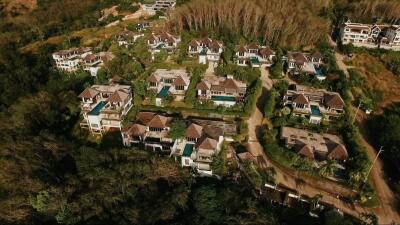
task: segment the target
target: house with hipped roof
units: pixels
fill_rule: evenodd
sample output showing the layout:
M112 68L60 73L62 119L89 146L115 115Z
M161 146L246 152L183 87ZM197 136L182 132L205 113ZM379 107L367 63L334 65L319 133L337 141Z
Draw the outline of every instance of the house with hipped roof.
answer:
M79 96L81 99L81 111L83 116L83 120L80 123L81 128L85 128L90 130L92 134L97 134L101 135L111 129L115 129L120 130L122 127L122 121L132 107L132 91L130 86L126 85L117 85L94 85L84 90Z
M285 57L284 56L284 60L286 67L286 73L296 75L303 73L310 75L316 76L317 79L321 80L325 80L326 76L324 75L320 66L324 63L324 57L319 51L315 51L311 53L288 51Z
M224 77L210 76L206 76L197 84L196 88L197 92L197 96L200 101L211 100L214 104L218 105L222 105L228 107L232 106L240 102L242 102L245 96L247 88L247 84L241 81L235 79L230 75Z
M152 32L150 36L148 37L147 42L149 47L152 54L160 52L162 48L163 49L167 50L168 53L172 53L178 46L178 45L181 41L181 40L180 36L175 36L165 31L161 31L163 32Z
M292 110L292 115L304 117L308 119L310 123L316 124L320 124L322 120L329 121L334 121L341 117L344 113L344 108L345 104L339 93L335 92L331 92L324 89L316 89L308 87L301 85L291 85L285 94L283 98L283 106L290 106Z
M203 64L212 63L215 67L217 66L219 61L220 61L221 55L223 51L223 43L220 41L214 40L210 38L204 38L202 39L193 39L189 44L188 51L189 55L193 56L197 56L199 60L199 64Z
M322 134L310 132L309 131L296 128L288 127L281 127L281 138L284 142L287 147L293 149L297 153L302 156L309 159L319 161L331 160L344 161L348 159L348 153L342 138L336 135L329 134L325 133Z
M117 42L119 46L126 47L126 48L130 46L138 40L139 38L144 36L144 34L142 33L136 33L132 31L126 30L120 32L115 35L115 39Z
M340 39L343 44L352 44L355 46L371 48L381 48L393 50L398 51L400 50L400 25L380 24L370 24L354 23L349 20L340 26Z
M158 69L151 74L147 80L148 82L148 86L149 90L153 90L157 93L156 98L156 106L162 106L162 100L166 98L167 96L172 95L176 101L180 101L184 99L185 95L190 83L190 78L186 70L182 69L167 70L165 69Z
M171 156L175 157L175 159L179 159L182 167L190 167L196 170L201 174L212 175L212 170L211 165L213 161L214 156L220 152L224 138L224 131L219 127L191 122L189 126L187 127L184 138L177 141L174 145L171 152Z
M174 118L165 116L152 112L139 112L136 117L136 121L124 127L121 132L124 146L129 147L133 145L143 145L145 149L149 149L155 151L167 152L171 151L174 141L169 135L171 124Z
M261 46L255 43L251 43L247 45L240 45L236 46L236 64L240 66L250 66L254 68L263 67L269 67L273 64L275 56L275 52L268 47L264 46Z

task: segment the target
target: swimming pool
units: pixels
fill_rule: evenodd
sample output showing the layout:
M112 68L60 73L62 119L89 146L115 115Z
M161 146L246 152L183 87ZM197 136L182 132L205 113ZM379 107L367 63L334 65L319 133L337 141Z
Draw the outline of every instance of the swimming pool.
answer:
M310 106L311 110L311 114L314 116L321 116L321 113L318 106L314 105L312 105Z
M188 157L190 157L193 151L194 145L192 144L186 144L184 148L183 155L183 156Z
M88 114L91 115L99 115L101 110L102 110L107 103L104 101L99 102Z
M170 88L171 87L164 86L160 91L157 96L157 97L162 98L164 98L168 96L168 92Z
M216 101L227 101L236 102L236 98L232 96L213 96L212 95L211 100Z

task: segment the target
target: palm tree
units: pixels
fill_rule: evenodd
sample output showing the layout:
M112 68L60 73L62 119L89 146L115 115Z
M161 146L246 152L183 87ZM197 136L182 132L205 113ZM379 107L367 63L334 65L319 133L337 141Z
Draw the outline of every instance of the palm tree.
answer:
M320 175L325 177L332 176L336 171L337 170L336 163L334 160L327 160L325 164L320 167L319 174Z

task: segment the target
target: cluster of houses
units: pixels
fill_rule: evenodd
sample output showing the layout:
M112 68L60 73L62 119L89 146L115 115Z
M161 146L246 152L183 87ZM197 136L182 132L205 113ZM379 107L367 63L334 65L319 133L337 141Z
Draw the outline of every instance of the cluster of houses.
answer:
M80 48L72 48L64 50L59 51L52 54L52 56L55 62L56 67L60 70L69 73L75 72L81 69L89 72L92 76L96 76L98 69L102 67L105 63L112 60L115 56L110 52L103 52L93 53L92 48L86 47L82 47Z
M225 77L220 77L213 75L204 76L200 82L196 84L196 96L200 102L209 101L216 105L221 105L226 107L230 107L242 102L247 90L247 84L241 81L234 79L233 76L229 75ZM176 101L182 101L185 97L191 81L188 73L183 69L174 69L170 70L164 69L158 69L150 75L147 80L148 84L148 89L154 91L156 94L156 106L162 106L165 99L170 95Z
M283 106L290 108L291 112L291 116L306 118L310 124L319 125L323 120L327 123L333 123L339 119L344 113L345 104L339 93L335 92L331 92L324 89L317 89L297 84L295 85L290 85L289 88L283 97ZM344 143L341 137L336 135L325 133L321 134L311 132L307 130L290 127L282 127L281 130L280 137L286 146L305 158L312 160L318 164L327 160L335 160L338 162L342 162L348 159L348 154Z
M137 114L136 121L124 127L121 132L124 145L128 147L133 146L142 146L146 149L166 153L175 158L175 160L179 161L182 167L190 167L202 174L212 175L212 167L213 157L217 155L221 150L224 139L224 135L236 133L236 125L218 121L195 119L187 120L187 126L184 137L176 139L172 138L170 134L174 122L177 118L158 114L153 112L141 112Z
M355 46L373 48L381 48L393 50L398 51L400 50L400 25L386 25L372 24L352 23L351 21L347 21L341 25L340 30L340 39L343 44L352 44Z
M199 173L212 174L211 164L214 156L220 152L227 133L235 133L237 128L227 129L227 122L193 119L185 121L187 127L184 137L176 139L169 134L177 117L150 112L139 112L134 121L127 125L123 122L132 106L132 91L131 86L114 83L107 85L94 85L86 89L80 94L83 120L79 123L82 128L89 129L91 133L101 135L110 130L117 130L121 132L123 143L126 147L139 146L158 152L164 152L179 161L182 167L190 167L196 169ZM291 85L283 97L282 106L290 108L292 116L302 117L307 119L312 125L337 121L344 113L345 104L339 93L298 85ZM345 161L348 157L347 150L340 136L325 133L320 134L301 129L288 127L282 127L280 135L286 147L293 149L300 155L318 162L329 160ZM246 95L247 83L235 79L230 75L222 77L211 74L205 74L197 84L192 84L195 89L197 98L200 103L231 107L243 102ZM163 106L165 99L171 96L174 101L181 101L185 99L191 80L190 74L185 69L156 69L147 79L147 89L154 92L156 106ZM107 52L93 53L91 48L74 48L53 53L57 68L67 72L74 72L81 68L95 75L98 68L102 66L107 58L112 58ZM321 80L326 79L321 67L325 62L324 57L319 51L305 52L288 51L282 59L287 73L292 75L305 74L312 75ZM235 46L235 65L256 68L267 68L272 66L277 59L275 51L266 46L262 46L254 43ZM189 56L198 58L198 64L208 64L215 68L219 63L224 49L224 42L206 37L192 40L188 46L187 52ZM181 37L162 31L150 33L147 37L147 44L152 55L164 49L169 53L173 53L181 41ZM125 30L115 35L115 42L122 47L129 47L145 34L141 32L134 32ZM376 39L383 40L382 31L389 42L395 44L397 40L389 34L394 26L382 27L383 26L370 26L367 36L371 35ZM175 1L157 1L153 6L153 10L167 9L175 6ZM347 22L343 29L343 38L347 37L345 32L356 32L351 27L357 25ZM137 24L141 31L147 29L150 24ZM378 27L380 35L374 36ZM344 44L349 39L343 39ZM349 42L360 42L353 40Z

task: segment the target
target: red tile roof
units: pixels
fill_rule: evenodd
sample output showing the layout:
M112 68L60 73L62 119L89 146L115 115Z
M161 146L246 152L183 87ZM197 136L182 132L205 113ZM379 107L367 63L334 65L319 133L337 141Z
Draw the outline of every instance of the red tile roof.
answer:
M100 92L92 88L87 88L78 96L81 98L92 98L96 97L99 93Z

